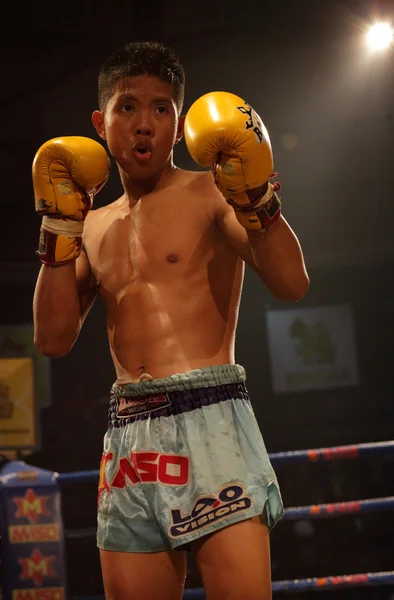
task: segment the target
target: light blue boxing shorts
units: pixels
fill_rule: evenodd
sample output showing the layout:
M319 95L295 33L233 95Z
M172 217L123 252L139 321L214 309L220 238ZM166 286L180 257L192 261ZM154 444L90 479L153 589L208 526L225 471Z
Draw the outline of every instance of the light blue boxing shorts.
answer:
M283 514L283 505L277 479L270 462L261 433L252 408L245 383L246 379L245 371L240 365L223 365L198 369L164 378L112 386L109 413L109 426L105 435L99 482L97 545L104 550L130 552L154 552L186 547L192 541L234 523L259 515L271 529Z

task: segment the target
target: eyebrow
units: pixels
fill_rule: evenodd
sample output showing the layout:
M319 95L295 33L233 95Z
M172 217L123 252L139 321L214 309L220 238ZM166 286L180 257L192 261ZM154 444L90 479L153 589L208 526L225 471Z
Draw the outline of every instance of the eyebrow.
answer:
M139 101L138 97L130 93L123 93L118 97L118 101L131 100L137 102ZM157 96L153 98L152 99L152 103L156 103L160 102L172 104L172 100L170 97L164 96Z

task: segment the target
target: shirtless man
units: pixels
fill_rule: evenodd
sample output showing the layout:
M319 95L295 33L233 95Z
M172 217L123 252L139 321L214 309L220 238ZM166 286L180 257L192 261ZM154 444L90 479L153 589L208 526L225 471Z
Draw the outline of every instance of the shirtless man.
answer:
M48 141L38 150L32 167L37 212L43 216L38 253L42 263L34 295L35 345L45 356L60 357L70 352L97 294L106 306L108 338L117 378L111 389L109 417L100 471L97 542L99 547L106 598L113 600L180 600L186 575L186 550L193 550L208 600L268 600L271 596L269 531L284 512L279 488L246 390L244 369L234 361L235 334L245 263L253 269L276 298L290 302L303 298L309 284L299 240L281 214L280 200L270 179L271 171L269 139L259 118L242 99L221 93L199 99L186 116L185 136L190 152L199 164L212 164L212 170L186 171L173 165L173 147L183 136L185 116L181 114L184 94L184 71L173 51L158 43L138 42L120 48L103 63L99 77L99 109L92 114L93 125L117 165L125 193L109 205L91 211L92 199L108 179L108 157L101 143L86 138L68 137ZM248 194L239 185L239 176L247 178Z

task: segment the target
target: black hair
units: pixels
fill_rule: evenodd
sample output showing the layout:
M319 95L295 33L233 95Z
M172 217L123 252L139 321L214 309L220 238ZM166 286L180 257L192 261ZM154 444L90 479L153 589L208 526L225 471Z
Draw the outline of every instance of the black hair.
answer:
M174 97L179 115L182 110L184 98L185 75L184 70L175 51L159 42L151 41L129 42L113 51L103 63L100 69L98 80L98 99L100 111L104 111L118 81L127 77L142 75L154 76L172 85L174 90Z

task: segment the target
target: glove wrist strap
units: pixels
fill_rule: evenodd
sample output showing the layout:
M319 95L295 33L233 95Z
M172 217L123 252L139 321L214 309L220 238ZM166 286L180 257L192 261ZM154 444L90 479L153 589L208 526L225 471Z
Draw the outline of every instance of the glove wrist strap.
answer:
M64 235L51 232L41 227L40 232L39 243L37 253L42 263L47 265L54 266L61 265L74 260L79 256L82 246L82 237L80 236Z
M256 214L261 223L261 229L265 232L272 228L278 221L281 215L281 207L282 209L281 201L277 193L273 191L271 198L255 211L255 215Z
M78 221L67 219L56 218L48 216L43 216L41 226L44 230L57 235L62 235L67 236L78 237L82 236L84 225L84 221Z
M255 230L259 230L265 232L275 225L279 219L281 214L281 201L278 195L275 191L275 186L269 183L255 190L249 190L243 194L243 203L237 202L232 198L226 201L234 208L237 219L246 229ZM251 197L257 198L250 202ZM245 202L246 194L249 200Z

